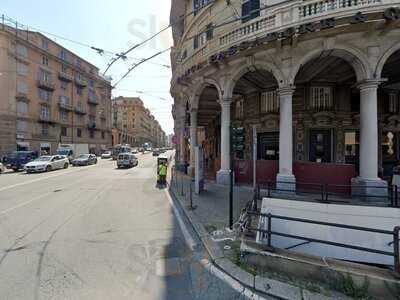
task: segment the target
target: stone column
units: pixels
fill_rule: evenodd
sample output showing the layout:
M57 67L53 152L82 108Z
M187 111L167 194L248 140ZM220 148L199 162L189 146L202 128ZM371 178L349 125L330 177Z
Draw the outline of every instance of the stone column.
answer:
M280 116L279 139L279 172L277 176L277 188L284 190L295 191L296 187L295 182L296 181L292 171L293 157L293 146L292 103L292 99L294 91L294 88L290 87L286 87L278 90L279 99L280 103Z
M231 107L232 99L223 99L220 101L221 109L221 169L217 173L217 183L227 185L230 181L230 131Z
M190 161L190 165L188 168L188 175L193 176L194 176L195 166L195 147L197 147L197 111L196 109L192 109L190 113Z
M353 178L352 182L353 188L353 194L364 195L386 195L387 193L386 187L387 183L379 178L378 177L378 129L377 92L379 81L371 80L362 83L358 85L360 92L360 173L358 178ZM373 198L365 198L366 201Z

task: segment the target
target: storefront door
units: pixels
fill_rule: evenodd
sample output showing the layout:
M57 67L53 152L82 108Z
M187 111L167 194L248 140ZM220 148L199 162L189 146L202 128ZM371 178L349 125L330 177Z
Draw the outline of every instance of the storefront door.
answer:
M309 161L314 162L323 163L327 163L331 162L332 158L332 132L329 128L328 130L311 130L310 133L309 156Z

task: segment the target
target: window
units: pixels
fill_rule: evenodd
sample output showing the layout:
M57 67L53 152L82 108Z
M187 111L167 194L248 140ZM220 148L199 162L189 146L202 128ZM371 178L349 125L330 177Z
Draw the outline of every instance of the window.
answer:
M70 102L70 98L68 96L62 95L61 95L59 99L60 99L60 103L68 105Z
M21 120L17 120L16 124L16 128L17 132L26 132L27 130L28 125L26 121Z
M61 136L67 136L67 127L61 127Z
M194 14L195 16L197 12L205 6L214 1L215 0L193 0L193 6Z
M48 136L49 132L49 129L48 124L42 124L42 126L41 131L43 136Z
M27 56L28 58L28 51L26 47L22 45L18 44L17 47L17 54L26 58Z
M104 139L105 139L105 133L103 130L101 133L101 138Z
M65 88L66 90L68 86L68 82L62 81L61 82L61 88L65 90Z
M67 73L68 71L68 67L64 65L62 65L62 72Z
M76 61L76 67L81 68L81 62L79 58L77 58Z
M68 61L68 55L66 51L65 50L61 50L60 53L60 58L65 61Z
M244 0L242 4L242 22L244 23L259 16L260 16L260 0Z
M359 156L359 132L357 131L347 131L349 132L345 132L345 163L348 164L353 164L357 165L358 164Z
M52 83L52 78L51 73L42 69L41 68L39 75L40 78L39 79L46 82L51 83Z
M261 93L260 100L260 112L263 113L275 113L279 112L279 101L278 96L276 91L267 91L269 92L265 92Z
M390 113L397 113L398 111L398 95L395 93L390 93L389 96L388 101L388 105L387 112Z
M90 87L94 87L94 80L90 79L89 81L89 85Z
M64 111L60 111L60 120L63 122L67 122L68 120L68 113Z
M82 129L81 128L77 128L77 137L82 137Z
M182 52L181 57L181 59L182 61L186 59L187 57L187 50L186 49Z
M18 75L25 76L29 75L28 74L28 69L27 65L26 65L23 63L18 62L17 65L17 71Z
M95 134L93 130L90 130L89 133L90 138L94 138L95 136Z
M50 119L50 111L48 107L46 106L41 106L41 117L44 119Z
M83 93L83 88L81 87L77 87L76 91L78 95L82 95Z
M310 107L313 109L317 111L324 111L332 109L333 104L332 97L332 88L330 87L311 87L310 92Z
M238 119L242 119L244 116L244 101L245 100L241 99L237 101L236 100L235 109L235 117Z
M20 93L27 94L28 92L28 87L27 83L26 83L22 81L18 81L17 84L17 92Z
M17 113L20 114L27 114L28 112L28 104L25 102L18 101L17 104Z
M46 38L42 38L42 49L47 50L49 50L49 44L47 39Z
M42 64L48 66L49 64L49 60L47 56L42 56Z
M50 102L51 100L52 93L46 90L44 90L39 88L38 90L39 94L39 98L42 100L47 101L45 102Z

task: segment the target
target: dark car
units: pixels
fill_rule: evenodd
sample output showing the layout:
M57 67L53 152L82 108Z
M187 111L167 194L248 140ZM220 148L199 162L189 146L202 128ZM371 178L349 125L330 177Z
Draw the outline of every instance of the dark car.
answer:
M23 169L25 164L26 164L37 158L38 158L38 153L34 151L15 151L8 155L5 159L5 164L8 169L12 169L16 171Z
M159 156L161 152L160 150L156 149L154 149L152 153L153 156Z
M97 164L97 159L96 155L92 154L82 154L72 161L72 165L75 166L85 166L93 164Z

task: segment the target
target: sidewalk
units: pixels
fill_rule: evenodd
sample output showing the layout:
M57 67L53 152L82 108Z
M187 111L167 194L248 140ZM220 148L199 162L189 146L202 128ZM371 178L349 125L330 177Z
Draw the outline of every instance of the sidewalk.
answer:
M274 277L270 274L260 274L242 261L240 248L241 246L241 239L236 237L235 233L227 229L229 222L229 187L217 184L210 181L206 181L204 191L199 195L194 194L194 184L189 176L183 174L178 172L174 174L169 171L169 180L170 186L169 191L172 197L182 208L208 253L215 266L223 271L246 287L263 294L270 298L297 300L304 299L349 299L348 297L332 292L321 294L321 288L310 285L306 287L302 284L298 282L292 282ZM233 196L233 218L235 223L238 219L241 211L247 202L253 200L253 192L251 188L247 187L239 187L235 186Z

